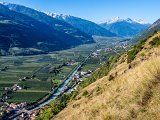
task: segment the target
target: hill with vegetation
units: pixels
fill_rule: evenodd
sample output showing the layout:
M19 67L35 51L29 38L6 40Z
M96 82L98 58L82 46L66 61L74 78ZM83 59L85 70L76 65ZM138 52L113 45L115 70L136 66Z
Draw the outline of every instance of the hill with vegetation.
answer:
M116 120L118 119L123 120L134 119L143 120L141 119L150 120L158 120L160 117L159 110L160 112L160 90L159 92L160 84L160 32L156 32L151 36L146 39L142 40L137 44L129 51L125 53L120 56L110 58L108 62L95 72L91 77L84 81L80 87L78 93L75 92L71 94L65 95L61 98L59 98L51 103L51 106L41 111L39 117L36 119L46 119L63 120L61 119L70 120L111 120L109 119Z

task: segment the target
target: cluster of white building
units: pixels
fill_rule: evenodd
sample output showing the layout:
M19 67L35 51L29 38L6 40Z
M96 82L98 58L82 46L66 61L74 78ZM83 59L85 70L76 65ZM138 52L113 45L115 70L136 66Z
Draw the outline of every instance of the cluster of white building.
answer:
M22 90L22 87L17 84L15 84L11 87L5 87L4 90L6 91L10 90L8 91L13 91Z

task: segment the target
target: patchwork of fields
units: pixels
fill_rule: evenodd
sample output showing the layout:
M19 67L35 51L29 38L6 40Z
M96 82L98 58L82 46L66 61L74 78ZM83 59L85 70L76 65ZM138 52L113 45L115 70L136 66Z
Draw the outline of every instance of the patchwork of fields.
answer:
M108 38L100 38L96 37L96 44L85 45L79 46L78 47L67 50L54 52L46 55L23 56L1 56L0 59L0 98L3 98L5 96L9 97L5 100L10 103L13 102L21 103L20 102L34 103L47 95L58 86L71 71L96 47L97 52L95 56L94 55L90 58L88 60L81 69L81 71L86 71L90 70L93 71L95 70L102 64L111 56L117 54L113 50L109 51L104 50L109 47L114 48L117 39L113 38L114 39ZM7 89L12 87L16 84L23 88L12 92L11 92ZM121 48L115 48L118 52L125 51ZM66 63L71 63L69 62L74 63L71 65L66 65Z
M45 55L25 56L14 56L6 57L4 56L0 57L0 97L2 97L7 94L9 98L5 101L10 102L15 102L19 103L22 102L33 103L49 94L53 89L51 88L54 88L61 83L64 79L83 58L91 51L88 50L91 49L96 45L90 45L88 49L88 47L84 49L75 48L65 51L60 51ZM10 88L15 85L16 84L22 87L22 90L18 90L14 92L9 92L4 89ZM76 61L74 65L66 65L62 67L59 67L70 60L72 60ZM56 73L52 72L55 68L58 72Z

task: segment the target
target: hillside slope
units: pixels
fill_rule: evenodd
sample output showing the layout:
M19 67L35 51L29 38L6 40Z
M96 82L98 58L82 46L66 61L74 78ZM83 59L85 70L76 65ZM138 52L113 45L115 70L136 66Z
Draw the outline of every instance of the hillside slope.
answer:
M81 90L79 95L73 101L69 103L67 107L63 110L56 116L52 119L57 120L98 120L118 120L116 119L123 120L133 119L140 120L144 119L147 120L158 120L160 117L160 88L160 45L160 31L151 37L141 42L137 45L130 51L126 54L124 54L119 58L117 63L115 64L113 69L110 71L108 75L102 78L91 84L82 90ZM139 51L136 54L132 51ZM130 58L133 54L132 60Z
M75 28L69 24L65 22L54 18L40 11L24 6L15 4L7 3L3 3L3 5L4 5L10 9L11 10L28 16L32 18L37 20L38 21L48 25L49 26L56 30L65 34L69 37L71 36L73 39L79 41L84 44L87 43L94 43L94 41L92 37L92 36L89 35L83 32L78 29ZM66 41L69 42L71 41Z

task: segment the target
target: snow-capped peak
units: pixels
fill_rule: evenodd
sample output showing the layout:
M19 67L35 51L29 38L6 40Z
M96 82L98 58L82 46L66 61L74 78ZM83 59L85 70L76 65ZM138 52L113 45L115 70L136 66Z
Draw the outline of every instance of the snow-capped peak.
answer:
M111 18L111 19L106 21L105 23L108 24L112 24L113 23L125 21L129 23L133 23L134 21L133 20L129 18L125 19L121 19L120 17L114 17L116 18Z
M117 17L111 19L112 21L116 21L121 20L120 17L117 16Z
M134 19L134 21L140 24L150 24L144 21L145 20L138 19Z
M49 16L56 17L58 15L56 13L46 12L45 13Z
M54 18L61 18L65 20L67 18L71 16L69 15L60 14L54 13L49 13L51 12L47 13L46 14L53 17Z
M122 21L122 19L121 18L117 16L118 17L111 18L111 19L106 21L105 23L110 24L120 21Z
M5 4L7 2L0 2L0 4Z
M120 17L116 17L114 18L110 18L112 19L105 21L107 22L100 23L103 24L110 24L118 22L122 22L125 21L123 22L133 23L146 24L150 24L143 21L144 20L139 20L135 19L133 20L129 18L125 19L121 19Z

